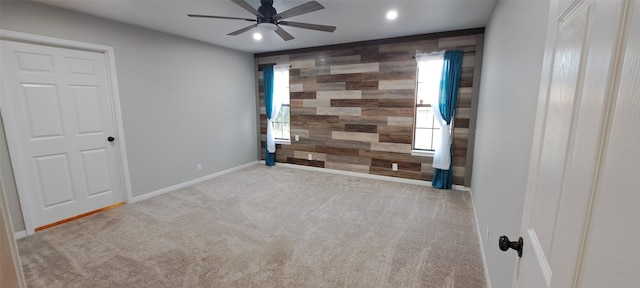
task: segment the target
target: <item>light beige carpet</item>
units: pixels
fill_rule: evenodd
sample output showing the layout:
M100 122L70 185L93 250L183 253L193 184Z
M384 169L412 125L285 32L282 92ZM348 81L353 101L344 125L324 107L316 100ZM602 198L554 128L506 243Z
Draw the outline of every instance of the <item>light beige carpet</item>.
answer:
M267 168L263 165L256 165L197 185L97 214L42 231L18 242L22 263L29 287L450 287L486 287L469 193L456 191L442 191L413 185L278 167Z

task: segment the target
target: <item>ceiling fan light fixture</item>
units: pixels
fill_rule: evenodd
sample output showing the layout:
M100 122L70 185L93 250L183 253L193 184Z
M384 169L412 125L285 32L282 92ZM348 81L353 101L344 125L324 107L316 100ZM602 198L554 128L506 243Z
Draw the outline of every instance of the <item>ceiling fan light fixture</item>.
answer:
M277 30L277 25L272 23L264 22L258 24L258 28L262 30L263 31L268 31L272 32Z
M262 39L262 35L259 33L257 32L253 34L253 39L257 41L260 41Z

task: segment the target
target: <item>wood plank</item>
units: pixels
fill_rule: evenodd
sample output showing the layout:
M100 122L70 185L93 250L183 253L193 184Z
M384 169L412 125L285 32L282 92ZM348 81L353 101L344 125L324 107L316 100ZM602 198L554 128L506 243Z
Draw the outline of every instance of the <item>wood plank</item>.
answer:
M303 76L312 76L325 75L329 75L330 73L330 67L328 66L320 66L322 67L318 67L307 69L300 69L300 75Z
M304 103L302 99L290 99L290 107L293 108L303 108L303 103Z
M326 161L331 162L344 163L361 165L370 166L372 161L370 158L366 158L353 156L340 155L326 154Z
M452 37L442 38L438 39L438 48L454 48L462 46L475 46L476 44L476 36L474 35L467 35L469 36L464 36Z
M413 119L414 113L414 108L389 108L381 107L383 108L375 107L361 107L361 115L365 116L386 115L392 117L407 117Z
M398 72L376 73L367 73L363 74L363 78L362 76L363 81L369 81L392 80L408 80L415 81L416 77L416 72L414 71L408 71L406 72Z
M316 94L316 98L319 99L361 99L362 97L362 91L354 90L345 91L341 91L337 90L339 91L317 91Z
M362 108L360 107L317 107L316 110L316 114L319 115L326 115L347 116L357 116L362 115Z
M330 169L346 171L369 174L369 166L367 165L360 165L343 163L331 162L327 162L329 161L325 162L325 168Z
M346 56L324 57L320 57L316 59L316 66L325 66L350 64L354 64L361 63L361 55L350 55Z
M396 90L411 89L415 89L416 85L416 81L413 79L409 79L405 80L383 80L379 81L379 90Z
M318 83L340 82L349 82L362 81L363 77L363 73L355 73L351 74L340 74L324 75L320 75L316 76L315 81ZM354 89L350 89L348 90L352 90Z
M292 114L291 117L291 121L294 122L316 123L339 123L339 117L337 116L325 115L302 115Z
M358 155L362 157L374 159L396 160L399 161L410 161L412 160L412 156L410 154L384 151L376 151L368 149L360 149Z
M407 126L390 126L386 125L382 126L382 125L377 127L377 132L383 134L405 134L412 135L413 131L413 127Z
M402 161L389 160L381 159L372 159L371 162L371 167L375 167L386 168L391 170L392 168L392 164L397 162L398 166L398 170L419 171L417 172L421 171L421 163L417 163Z
M350 82L346 82L346 90L377 90L379 85L379 81L348 81Z
M357 141L346 140L330 139L323 142L323 145L333 147L345 148L356 149L370 149L371 145L371 143L369 142Z
M411 117L403 117L393 116L387 117L387 121L388 125L393 126L409 126L413 127L413 115L409 116Z
M399 52L415 50L422 49L429 49L438 50L438 39L426 39L428 40L412 41L413 42L396 43L380 45L379 51L380 53Z
M285 162L289 163L299 165L315 167L324 168L324 161L311 160L301 159L291 157L287 157Z
M386 116L377 115L375 116L340 116L340 123L345 124L351 124L372 125L386 125L388 122L388 117Z
M378 105L378 100L376 99L331 99L330 102L330 106L333 107L377 107Z
M307 151L296 151L298 150L294 151L294 158L303 159L308 159L308 155L310 154L312 155L312 159L318 161L325 161L326 159L326 154L322 153L313 152Z
M316 63L315 59L311 58L313 59L302 59L290 61L287 62L291 65L291 69L311 68L314 68Z
M291 117L293 117L293 115L316 115L316 108L314 107L301 107L303 108L295 107L291 107L290 109ZM291 119L292 122L295 120Z
M380 133L379 136L379 140L380 142L391 143L412 144L413 137L412 134L386 134Z
M455 127L458 128L469 128L470 120L471 119L465 118L455 118L454 123Z
M332 139L343 140L357 141L372 142L376 142L378 141L379 135L375 133L350 132L336 131L332 131Z
M259 57L258 60L258 64L274 64L279 63L279 64L290 61L289 60L289 55L285 54L286 55L280 55L263 57Z
M330 82L326 83L312 83L304 86L304 91L328 91L341 90L345 90L346 88L346 82Z
M363 64L352 64L338 65L334 65L330 67L330 74L341 74L358 73L379 72L379 63L365 63Z
M362 91L361 98L366 99L389 99L387 98L394 99L410 99L415 100L415 89L411 89L399 90L382 90Z
M290 90L290 92L303 92L304 90L303 84L290 84L289 88Z
M359 149L345 148L338 147L324 146L316 146L316 151L320 153L324 153L328 155L330 154L337 155L355 156L359 156Z
M380 70L378 74L391 73L404 72L408 72L413 74L413 78L415 79L415 74L417 70L417 63L415 59L409 57L399 61L386 61L380 63Z
M292 142L292 143L289 147L290 150L297 151L316 152L316 146L314 145L304 144L300 144L297 142Z
M309 91L305 92L290 92L290 99L316 99L316 92L314 91ZM262 103L264 102L263 100Z
M299 137L304 137L308 138L309 136L309 131L305 129L291 129L290 131L292 135L299 135Z
M378 151L394 152L399 153L406 153L410 155L411 150L413 145L409 144L388 143L380 142L374 142L372 143L371 144L371 150Z
M422 174L424 173L417 171L409 171L405 170L393 171L389 168L374 167L370 167L370 174L395 177L411 179L422 180Z
M303 99L303 107L330 107L331 105L331 100L329 99Z
M377 133L378 127L377 125L373 125L355 124L345 124L345 131L350 132L358 132L373 133Z

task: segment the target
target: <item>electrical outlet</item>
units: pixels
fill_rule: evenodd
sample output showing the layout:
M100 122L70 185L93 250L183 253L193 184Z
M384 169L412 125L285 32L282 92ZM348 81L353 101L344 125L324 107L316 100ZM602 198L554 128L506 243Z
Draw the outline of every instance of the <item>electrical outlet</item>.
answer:
M398 164L396 163L392 163L392 170L394 171L398 171Z
M489 233L490 231L488 227L486 228L485 243L487 243L489 238Z
M197 171L201 171L202 169L202 164L201 163L197 163L197 168L196 166L197 170Z
M295 141L299 141L299 135L295 135L294 139L295 137Z
M308 155L308 160L313 160L313 156L310 152Z

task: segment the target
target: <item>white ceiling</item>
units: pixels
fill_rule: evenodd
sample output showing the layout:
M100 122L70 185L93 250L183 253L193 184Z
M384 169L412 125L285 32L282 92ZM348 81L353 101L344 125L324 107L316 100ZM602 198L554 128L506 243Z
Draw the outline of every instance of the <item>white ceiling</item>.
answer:
M227 36L226 34L247 26L252 23L236 20L189 18L186 14L201 14L247 18L255 18L252 14L228 0L41 0L35 1L109 19L198 40L246 52L258 53L395 37L481 27L486 25L493 9L496 0L386 0L317 0L325 9L286 19L292 21L337 26L336 32L331 33L301 29L293 27L282 27L296 38L285 42L273 32L265 33L261 41L252 40L253 30L237 36ZM274 9L281 12L307 2L310 0L274 0ZM391 22L385 18L385 14L392 9L397 10L399 17ZM257 9L260 5L260 0L245 0Z

